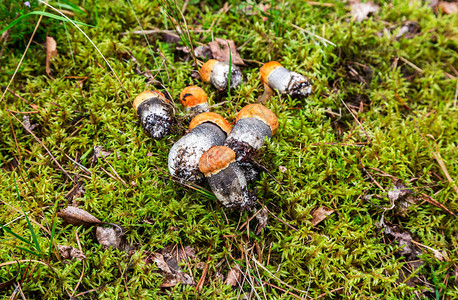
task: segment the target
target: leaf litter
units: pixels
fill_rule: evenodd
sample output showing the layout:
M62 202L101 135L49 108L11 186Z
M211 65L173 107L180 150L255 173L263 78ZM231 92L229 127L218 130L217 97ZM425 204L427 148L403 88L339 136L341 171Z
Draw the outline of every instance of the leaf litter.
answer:
M82 251L73 247L64 245L58 245L58 249L63 259L74 260L82 261L82 260L86 258Z
M146 264L150 264L155 263L160 271L159 273L164 277L162 284L159 286L165 288L172 287L180 283L188 285L194 285L195 283L192 276L182 271L180 264L188 263L188 259L196 259L196 254L195 249L189 246L182 248L178 245L169 244L163 248L161 252L154 252L144 251L145 256L144 260Z

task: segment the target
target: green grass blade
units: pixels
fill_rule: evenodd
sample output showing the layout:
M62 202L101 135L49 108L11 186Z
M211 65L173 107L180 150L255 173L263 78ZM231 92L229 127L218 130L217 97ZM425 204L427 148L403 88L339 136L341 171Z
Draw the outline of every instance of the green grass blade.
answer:
M229 42L227 42L229 50L229 66L228 83L228 100L231 101L231 83L232 65L231 48Z
M42 254L41 248L38 242L37 236L36 235L34 231L30 221L24 209L22 201L17 184L16 178L14 176L14 182L18 198L19 198L23 212L24 215L33 239L35 245L36 251L37 249L40 254L39 256L43 255Z
M29 249L22 247L12 244L6 244L13 247L24 251L35 256L40 257L41 257L41 255Z
M85 13L86 15L86 12L79 7L73 3L69 1L65 0L58 0L58 2L52 2L49 4L65 9L76 12Z
M11 229L0 224L0 228L1 228L6 232L12 235L22 241L28 244L33 246L33 244L29 241L23 237L12 231Z
M26 14L19 17L4 28L0 31L0 34L11 28L21 21L23 19L32 15L40 15L54 19L61 21L67 22L69 21L60 16L51 13L40 11L33 11L31 12ZM84 23L75 20L71 20L75 23L79 25L89 26L90 27L94 27L94 26Z

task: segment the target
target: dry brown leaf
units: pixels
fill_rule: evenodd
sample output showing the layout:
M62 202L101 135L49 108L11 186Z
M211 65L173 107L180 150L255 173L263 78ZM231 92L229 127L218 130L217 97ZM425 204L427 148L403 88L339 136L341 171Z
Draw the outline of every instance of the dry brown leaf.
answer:
M458 2L450 2L440 1L439 4L439 8L446 14L453 14L458 12Z
M57 55L57 45L55 40L54 39L54 38L47 36L46 39L46 54L47 52L46 59L46 72L49 76L51 72L50 67L50 65L51 59L56 57Z
M210 47L207 45L202 45L204 46L199 46L194 49L194 53L196 57L206 60L212 59L213 57Z
M92 162L97 162L97 159L101 157L104 158L109 156L114 153L112 152L114 151L107 151L101 146L94 146L94 152L92 160Z
M395 207L400 215L404 216L407 214L408 208L412 205L417 203L418 201L414 196L412 192L408 187L403 184L401 180L397 180L394 185L393 188L388 191L387 196L389 199L391 204Z
M328 216L335 212L335 210L322 206L321 206L314 211L312 215L312 226L315 226L325 219Z
M215 38L215 41L213 41L208 44L212 53L213 58L219 61L229 62L231 59L232 64L241 65L245 65L240 55L237 50L237 48L233 40L228 40L217 38ZM229 50L230 47L230 52Z
M106 227L96 226L96 236L97 240L102 246L105 249L112 247L126 252L130 250L130 248L127 244L126 239L122 230L119 226L117 227Z
M263 229L267 226L268 216L268 211L266 207L263 207L256 216L257 221L258 219L258 224L256 228L256 233L257 235L260 234Z
M23 118L23 123L25 128L31 131L36 128L39 124L31 124L30 120L30 116L28 114L24 114L22 120ZM29 134L29 132L26 133Z
M192 276L181 271L179 264L187 262L188 258L195 259L195 249L186 245L183 250L180 245L170 245L165 246L161 253L151 253L147 251L143 252L148 256L144 260L148 264L155 263L157 267L161 270L161 274L164 278L162 283L159 287L173 287L179 283L191 285L195 283Z
M350 2L351 12L352 17L353 15L353 20L360 22L364 20L368 17L369 14L374 14L378 11L380 7L377 5L371 2L363 3L358 2L360 1L352 1Z
M240 268L236 263L230 271L229 271L226 279L225 282L226 285L229 285L233 287L240 285L241 281L241 276L242 276Z
M62 218L66 223L78 226L81 225L87 226L91 226L105 224L104 222L100 221L100 220L84 210L76 207L70 206L57 213L58 217Z
M75 259L80 261L86 258L86 256L80 250L70 246L62 245L58 245L58 249L62 257L62 258L66 259L73 260Z
M383 216L381 221L376 224L377 227L381 229L385 229L384 234L391 236L394 240L398 242L399 246L402 246L402 249L400 250L400 254L410 260L416 259L419 254L420 256L421 251L417 249L412 241L412 235L408 232L403 230L397 225L388 223L384 221Z

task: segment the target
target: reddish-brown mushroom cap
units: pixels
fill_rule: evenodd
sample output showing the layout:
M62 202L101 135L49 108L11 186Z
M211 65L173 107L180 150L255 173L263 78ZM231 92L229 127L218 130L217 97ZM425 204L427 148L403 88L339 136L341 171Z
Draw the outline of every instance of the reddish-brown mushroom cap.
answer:
M197 86L189 86L182 90L182 91L180 95L180 100L183 106L187 107L188 108L193 107L197 105L202 104L207 102L207 96L204 90L201 88Z
M218 61L213 59L210 60L209 59L206 63L205 62L201 68L200 73L200 74L202 81L206 82L210 82L210 76L213 69L214 65L218 63Z
M260 68L261 80L262 83L267 84L268 82L268 78L271 73L271 72L280 67L282 67L282 66L279 62L275 61L271 61L271 62L266 63Z
M260 120L267 124L270 128L272 132L272 135L274 135L278 127L278 119L274 113L266 107L260 104L250 104L241 109L237 116L236 121L245 118L255 118Z
M199 114L192 119L189 126L189 131L190 131L197 126L201 124L206 122L210 122L218 126L227 134L229 134L232 129L232 126L225 118L218 114L213 112L206 112Z
M136 112L138 107L142 102L143 102L148 99L156 97L159 98L168 104L169 102L165 96L160 92L156 90L153 91L149 90L145 90L136 97L133 102L133 106Z
M211 174L215 174L222 170L226 168L230 163L235 161L236 154L233 150L225 146L212 146L208 151L204 152L199 161L199 169L205 176L209 176Z

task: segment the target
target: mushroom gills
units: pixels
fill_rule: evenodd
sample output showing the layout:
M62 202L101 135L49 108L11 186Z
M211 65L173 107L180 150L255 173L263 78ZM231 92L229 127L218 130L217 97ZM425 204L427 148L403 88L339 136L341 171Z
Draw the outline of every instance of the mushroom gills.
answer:
M139 117L140 121L146 132L154 138L157 139L163 138L165 136L169 133L170 128L174 122L172 109L170 105L165 103L159 98L154 97L144 101L140 103L137 109L137 113Z

